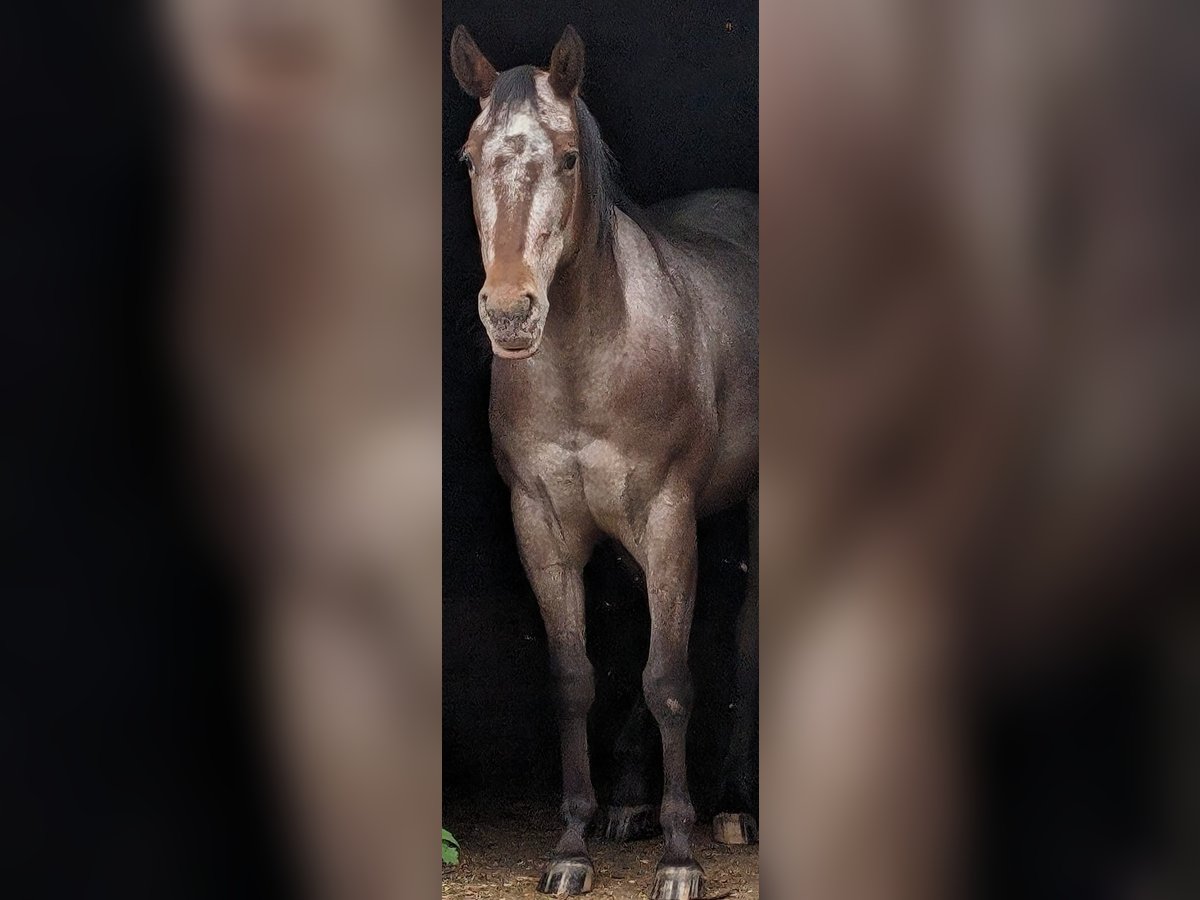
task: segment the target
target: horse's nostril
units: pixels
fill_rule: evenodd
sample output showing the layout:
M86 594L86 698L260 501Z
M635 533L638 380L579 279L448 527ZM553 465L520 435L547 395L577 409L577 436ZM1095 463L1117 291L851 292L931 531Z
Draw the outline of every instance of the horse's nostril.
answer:
M524 298L531 309L535 299L533 293L524 293Z
M488 294L485 292L480 292L480 298L481 302L486 303L488 299Z

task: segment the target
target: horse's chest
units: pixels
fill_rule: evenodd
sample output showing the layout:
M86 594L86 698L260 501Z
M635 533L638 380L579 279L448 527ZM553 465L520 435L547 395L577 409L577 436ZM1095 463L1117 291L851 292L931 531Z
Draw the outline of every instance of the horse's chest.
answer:
M624 538L640 519L646 500L640 481L643 469L631 455L623 451L610 441L595 440L586 444L575 454L580 473L583 498L594 520L601 529L614 536Z
M656 390L631 388L634 374L615 364L591 379L567 381L549 367L527 367L521 378L493 379L492 425L502 469L512 486L550 503L558 521L600 531L627 543L640 540L646 509L661 484L664 461L670 457L672 445L663 437L663 425L678 415L679 391L671 388L670 380L659 379ZM641 407L630 400L631 396L647 398Z
M559 521L576 521L623 540L633 539L640 531L638 525L645 507L646 492L642 484L644 469L633 455L611 441L602 439L585 439L576 446L550 442L540 445L529 458L516 467L521 470L518 480L525 486L530 486L551 504Z

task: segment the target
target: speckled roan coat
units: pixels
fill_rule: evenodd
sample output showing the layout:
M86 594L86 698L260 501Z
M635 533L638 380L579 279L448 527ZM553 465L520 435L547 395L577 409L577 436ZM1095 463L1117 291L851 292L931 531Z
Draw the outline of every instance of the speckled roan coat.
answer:
M483 107L464 146L488 279L480 296L480 314L496 352L492 372L490 417L496 460L508 487L521 557L545 621L559 694L566 829L540 887L550 893L584 891L592 880L584 836L597 807L589 771L586 718L594 695L592 668L586 653L582 571L597 541L606 536L618 540L645 571L650 606L651 643L643 680L646 702L662 732L665 787L660 816L667 844L653 890L656 897L698 896L703 875L688 846L694 813L687 789L685 738L693 698L687 654L696 587L697 519L747 499L756 489L758 452L757 197L740 191L706 191L640 211L623 199L611 180L606 148L577 92L582 73L583 43L569 28L555 50L549 72L523 67L498 75L461 27L450 47L456 77Z

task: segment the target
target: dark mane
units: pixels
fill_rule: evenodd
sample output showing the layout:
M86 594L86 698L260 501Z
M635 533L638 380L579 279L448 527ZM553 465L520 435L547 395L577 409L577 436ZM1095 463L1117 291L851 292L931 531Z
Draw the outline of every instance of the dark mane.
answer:
M507 112L513 108L528 102L536 106L538 98L534 76L536 69L531 65L523 65L502 72L497 77L490 98L490 104L494 115Z
M645 213L625 193L618 180L618 164L602 137L597 122L581 98L577 97L574 102L578 132L580 175L591 215L597 216L597 241L602 246L611 245L616 209L621 210L650 235L654 234ZM498 74L491 96L492 115L503 116L527 102L537 107L538 99L535 77L536 69L530 65L522 65Z
M598 216L597 239L602 247L611 243L616 209L620 210L630 217L648 234L652 233L644 213L625 193L618 179L618 165L611 151L601 136L598 124L581 98L575 97L575 107L578 131L581 174L584 190L594 215Z

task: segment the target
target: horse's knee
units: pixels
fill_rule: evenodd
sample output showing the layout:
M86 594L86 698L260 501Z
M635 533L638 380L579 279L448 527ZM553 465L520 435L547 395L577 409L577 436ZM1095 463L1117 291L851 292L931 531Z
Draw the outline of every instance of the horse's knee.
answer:
M561 714L568 717L586 715L591 708L594 698L594 684L593 669L589 661L584 660L556 667L556 672L558 700Z
M684 661L668 664L651 659L643 673L643 687L647 705L657 722L661 725L679 721L686 722L692 708L693 692L690 674Z

